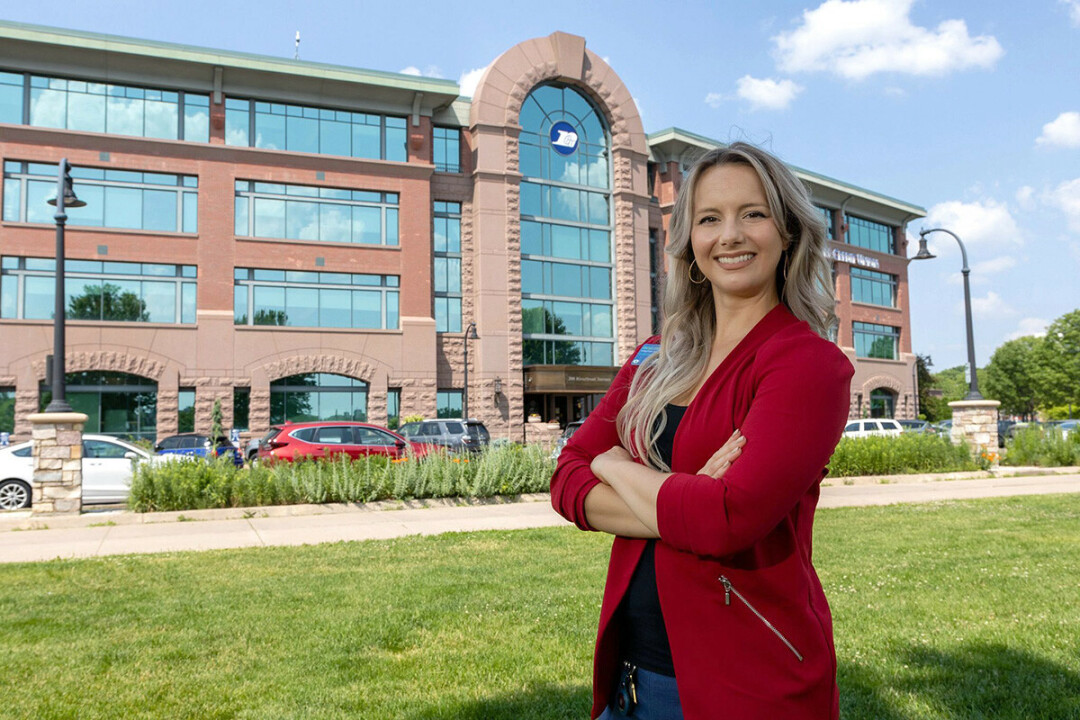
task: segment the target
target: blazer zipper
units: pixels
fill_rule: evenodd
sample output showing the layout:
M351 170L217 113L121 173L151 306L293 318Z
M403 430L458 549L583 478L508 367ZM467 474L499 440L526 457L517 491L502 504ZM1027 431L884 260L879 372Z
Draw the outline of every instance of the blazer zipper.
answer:
M768 620L737 590L726 576L722 575L718 578L723 585L725 590L725 605L730 605L731 594L734 593L737 598L770 630L788 647L798 660L799 662L803 662L803 657L789 640Z

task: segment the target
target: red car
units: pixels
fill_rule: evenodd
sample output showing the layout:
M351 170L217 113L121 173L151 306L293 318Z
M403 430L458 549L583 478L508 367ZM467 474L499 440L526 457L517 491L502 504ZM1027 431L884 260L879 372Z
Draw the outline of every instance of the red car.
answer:
M344 454L356 459L368 455L384 455L395 459L409 457L420 458L427 454L428 448L422 444L412 443L396 433L385 428L365 423L344 421L325 421L321 422L289 423L274 427L260 442L257 457L260 462L291 461L302 459L330 458Z

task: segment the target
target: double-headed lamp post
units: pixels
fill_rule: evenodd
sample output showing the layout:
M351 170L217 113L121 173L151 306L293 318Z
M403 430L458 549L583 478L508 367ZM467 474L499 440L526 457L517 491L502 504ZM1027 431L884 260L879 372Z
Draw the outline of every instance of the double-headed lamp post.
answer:
M962 272L963 276L966 323L968 362L970 369L970 380L969 391L964 400L980 400L984 399L979 391L975 358L969 277L970 271L965 246L957 235L951 231L943 228L934 228L920 230L919 252L911 259L916 260L931 259L937 257L928 251L926 235L935 232L943 232L953 237L960 246L963 262Z
M48 204L55 205L56 243L54 331L54 342L52 376L52 400L45 409L45 413L69 413L73 410L65 398L65 297L64 236L67 217L65 207L77 208L86 206L85 202L78 199L74 193L70 174L71 166L65 157L59 162L56 197L47 200Z
M467 420L469 418L468 407L468 370L469 366L468 361L469 340L479 340L476 328L476 322L470 322L466 329L464 336L464 381L463 404L463 419Z

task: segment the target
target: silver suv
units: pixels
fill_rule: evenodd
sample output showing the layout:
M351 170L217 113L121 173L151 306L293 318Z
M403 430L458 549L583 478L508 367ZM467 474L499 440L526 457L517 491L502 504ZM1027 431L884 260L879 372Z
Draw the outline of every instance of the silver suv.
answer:
M399 428L398 432L412 442L444 447L452 451L479 451L490 443L490 434L482 422L474 419L463 420L459 419L438 419L406 423Z

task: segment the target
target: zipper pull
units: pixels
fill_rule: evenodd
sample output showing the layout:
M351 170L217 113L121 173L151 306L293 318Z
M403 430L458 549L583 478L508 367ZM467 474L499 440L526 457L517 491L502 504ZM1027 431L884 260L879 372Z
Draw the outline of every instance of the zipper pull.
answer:
M730 606L731 590L732 586L731 583L727 577L722 575L718 578L724 586L725 590L725 605Z

